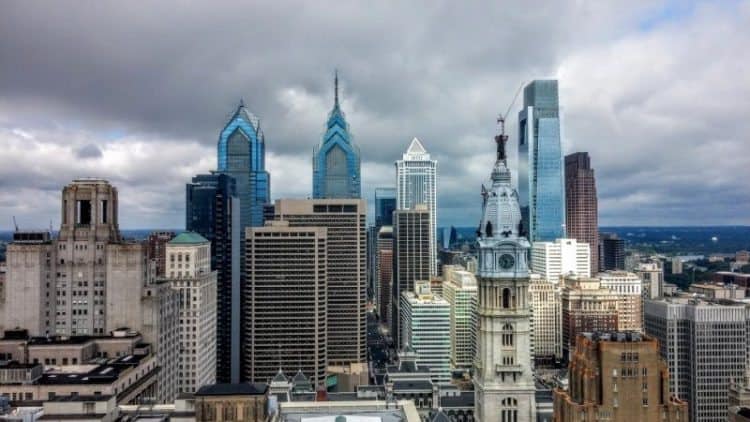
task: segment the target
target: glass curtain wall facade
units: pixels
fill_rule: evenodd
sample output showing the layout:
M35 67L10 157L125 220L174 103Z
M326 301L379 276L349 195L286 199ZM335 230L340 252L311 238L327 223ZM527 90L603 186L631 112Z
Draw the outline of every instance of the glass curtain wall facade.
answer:
M216 378L219 383L239 382L239 333L240 267L240 202L236 194L236 184L233 178L224 174L213 173L195 176L186 187L186 230L198 233L211 242L211 269L217 273L217 335Z
M519 197L524 222L529 231L529 241L551 241L565 236L565 205L558 88L557 80L536 80L524 87L524 108L519 114Z
M360 150L353 142L345 116L340 107L338 93L338 77L335 76L335 100L334 107L329 115L325 133L319 145L314 148L313 155L313 198L317 199L332 198L361 198Z
M375 188L375 227L390 226L393 224L393 218L392 214L396 207L396 188Z
M240 215L241 233L247 227L254 227L263 226L263 205L270 202L270 175L265 169L265 147L264 134L260 127L259 119L250 112L242 102L224 127L220 135L218 143L218 172L226 174L235 179L237 194L240 199Z

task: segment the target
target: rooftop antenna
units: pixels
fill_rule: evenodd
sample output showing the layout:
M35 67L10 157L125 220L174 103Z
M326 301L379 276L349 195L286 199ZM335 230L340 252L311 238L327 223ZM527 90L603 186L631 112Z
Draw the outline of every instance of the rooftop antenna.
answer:
M338 80L338 72L336 68L335 71L335 77L334 81L335 89L335 106L338 106L339 104L339 99Z
M12 216L13 223L15 228L15 231L18 232L19 230L18 224L17 224L15 216Z

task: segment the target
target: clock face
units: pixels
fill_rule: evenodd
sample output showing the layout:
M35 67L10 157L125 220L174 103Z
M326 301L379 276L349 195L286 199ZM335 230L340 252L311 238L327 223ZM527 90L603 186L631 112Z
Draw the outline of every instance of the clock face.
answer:
M505 253L507 254L502 254L499 258L498 263L501 268L507 270L513 267L515 263L515 261L514 257L510 254Z

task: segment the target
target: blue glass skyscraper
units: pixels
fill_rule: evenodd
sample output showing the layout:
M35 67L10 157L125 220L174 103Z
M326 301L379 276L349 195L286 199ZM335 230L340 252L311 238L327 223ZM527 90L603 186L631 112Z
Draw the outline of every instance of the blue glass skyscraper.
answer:
M392 214L396 207L396 188L375 188L375 227L388 226L392 226Z
M328 117L326 131L319 145L314 148L313 155L313 198L360 198L361 194L360 159L360 152L358 147L353 143L344 114L340 108L338 90L338 78L336 73L335 80L335 99L334 106Z
M270 202L270 175L265 169L265 149L264 136L259 124L259 119L254 116L241 101L238 107L222 130L218 142L218 172L226 174L235 179L237 194L240 199L240 222L242 234L246 227L263 226L263 205Z
M519 193L524 223L529 230L529 241L550 241L564 237L565 209L563 165L561 142L558 84L556 80L535 80L524 87L524 106L519 115Z

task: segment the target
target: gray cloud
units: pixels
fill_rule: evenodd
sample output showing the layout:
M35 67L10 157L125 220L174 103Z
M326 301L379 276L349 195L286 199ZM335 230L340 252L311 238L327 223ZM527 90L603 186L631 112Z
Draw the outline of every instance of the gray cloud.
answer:
M750 224L750 188L737 180L749 164L746 151L750 105L750 59L736 52L746 49L750 31L744 24L750 16L748 3L698 3L670 19L669 3L603 2L535 2L455 7L455 3L409 4L253 2L172 3L168 2L88 4L70 1L55 8L35 2L14 2L4 5L0 25L0 146L8 158L0 173L0 228L12 213L31 224L57 218L59 190L73 177L87 175L107 176L120 187L123 226L181 226L185 184L191 175L215 167L215 143L221 125L241 97L260 118L267 137L273 197L309 195L310 189L310 152L319 139L332 101L332 69L337 66L342 73L343 105L363 157L364 193L371 199L373 187L393 179L393 163L416 135L440 162L440 223L473 225L478 215L478 186L490 173L495 115L505 110L520 83L536 77L560 77L567 151L589 150L597 171L603 224ZM75 160L81 153L99 150L97 160ZM516 127L512 117L508 127L514 143Z
M101 149L96 145L92 144L88 144L75 150L76 157L84 159L89 158L99 158L103 156Z

